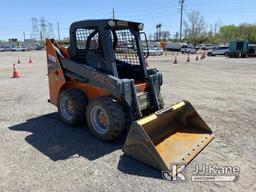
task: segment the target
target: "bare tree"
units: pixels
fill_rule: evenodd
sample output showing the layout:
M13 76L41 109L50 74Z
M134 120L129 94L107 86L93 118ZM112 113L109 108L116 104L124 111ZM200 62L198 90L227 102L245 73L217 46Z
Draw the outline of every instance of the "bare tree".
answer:
M199 11L192 10L191 12L187 14L187 17L185 21L184 22L184 38L188 40L189 42L194 44L195 45L199 42L201 37L205 35L205 31L206 26L205 22L204 17L200 15Z
M169 40L171 35L169 31L162 31L160 35L162 37L159 39L165 40Z
M176 32L174 36L175 41L178 41L179 39L179 32Z
M152 41L153 39L153 35L151 34L150 33L148 37L149 41Z
M185 21L183 23L184 26L183 29L184 27L183 32L184 39L188 39L188 37L190 29L188 24L189 23Z
M218 24L219 23L215 22L214 27L214 35L216 35L218 30L219 30Z

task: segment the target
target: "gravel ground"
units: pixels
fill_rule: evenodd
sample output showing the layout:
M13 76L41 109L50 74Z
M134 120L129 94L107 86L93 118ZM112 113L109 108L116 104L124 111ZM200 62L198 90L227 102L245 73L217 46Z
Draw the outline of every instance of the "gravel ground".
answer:
M184 182L167 182L162 179L159 172L130 158L124 156L121 150L123 138L112 143L103 143L93 138L85 127L71 128L61 123L56 113L56 108L47 103L48 95L48 88L45 52L39 51L37 52L13 53L0 53L0 155L0 187L1 191L93 191L220 191L256 191L255 179L256 175L256 147L255 143L256 131L256 59L230 59L221 57L207 58L202 61L195 61L195 56L191 57L192 62L185 63L185 56L178 55L178 65L172 65L172 56L150 57L148 61L151 67L156 67L163 73L164 81L162 92L167 105L172 104L184 99L190 101L215 134L215 138L189 165L186 171L188 180ZM232 165L240 167L241 171L237 182L192 182L189 177L196 164L216 164L224 166ZM16 62L19 56L23 64L17 65L22 75L21 79L12 79L12 64ZM31 54L33 63L27 64Z

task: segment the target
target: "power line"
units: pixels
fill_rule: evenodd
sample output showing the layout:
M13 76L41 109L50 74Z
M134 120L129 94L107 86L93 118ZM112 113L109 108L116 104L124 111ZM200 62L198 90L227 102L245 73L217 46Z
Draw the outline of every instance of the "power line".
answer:
M255 3L255 0L243 0L242 4L241 1L235 2L237 1L231 0L230 1L229 3L227 0L224 0L226 1L222 1L220 4L216 4L216 2L214 1L210 1L200 2L200 3L198 2L188 3L189 6L205 6L210 7L211 5L221 5L219 6L226 5L243 5Z
M133 11L128 13L122 12L122 17L128 17L147 16L145 17L150 16L148 17L153 18L156 16L160 16L160 14L165 13L166 13L171 9L169 8L173 8L173 6L167 5L161 8L159 7L154 7L154 10L150 9L144 9L136 11ZM206 12L210 11L211 12L215 12L222 13L222 10L224 14L225 13L230 11L235 12L237 12L237 10L232 10L220 9L218 8L217 10L212 8L209 2L208 1L207 4L196 4L190 3L189 6L200 5L206 5L210 8L204 8L201 10L200 11ZM239 9L239 13L242 9L245 12L253 12L255 9L252 7L249 8L241 7ZM24 20L19 20L19 22L17 22L17 25L9 26L7 27L16 27L21 26L19 27L29 26L27 25L19 25L21 22L26 23L28 23ZM223 2L220 4L216 4L222 6L223 4L224 3L233 4L233 2L233 1L231 2ZM69 22L63 22L69 24L73 22L71 21ZM154 11L154 15L153 17L151 13ZM234 2L235 3L241 3L239 2ZM206 3L206 2L202 2L205 3ZM244 6L244 1L243 4ZM165 10L167 11L162 11ZM77 15L72 15L75 16ZM10 22L13 23L15 22ZM214 5L216 5L215 3ZM171 13L170 15L172 15ZM51 21L53 21L52 19ZM199 8L200 10L200 7ZM156 9L158 10L155 10ZM146 11L143 11L144 10ZM146 14L147 13L149 14Z

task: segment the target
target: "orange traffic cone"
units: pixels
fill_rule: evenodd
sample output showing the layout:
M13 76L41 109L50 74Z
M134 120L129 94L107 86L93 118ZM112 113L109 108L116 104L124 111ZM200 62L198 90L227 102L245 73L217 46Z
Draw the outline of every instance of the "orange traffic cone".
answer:
M21 64L20 58L18 56L18 60L17 63L20 64Z
M175 54L175 56L173 64L177 64L178 63L177 60L177 54Z
M188 52L187 57L187 58L186 62L190 62L190 54Z
M30 55L29 62L29 64L32 64L32 60Z
M196 56L196 61L200 60L199 59L198 52Z
M12 78L20 78L20 74L16 67L16 64L13 64L13 74Z

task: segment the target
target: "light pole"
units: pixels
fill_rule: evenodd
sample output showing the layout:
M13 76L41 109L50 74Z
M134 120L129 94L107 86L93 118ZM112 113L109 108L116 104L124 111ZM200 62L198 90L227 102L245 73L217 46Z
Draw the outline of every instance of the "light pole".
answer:
M179 1L180 3L181 9L180 7L181 11L180 9L181 12L180 19L180 43L182 40L182 32L183 18L183 14L184 4L185 0L181 0Z

